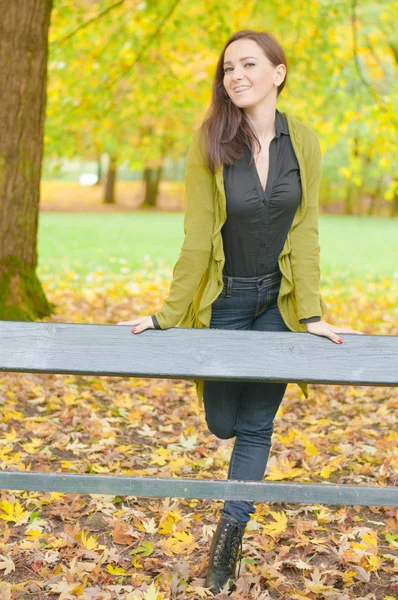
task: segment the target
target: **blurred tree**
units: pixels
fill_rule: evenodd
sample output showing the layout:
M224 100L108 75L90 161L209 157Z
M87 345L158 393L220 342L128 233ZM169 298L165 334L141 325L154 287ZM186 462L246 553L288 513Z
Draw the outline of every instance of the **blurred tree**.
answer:
M203 0L194 4L185 0L123 1L98 19L94 16L108 3L70 0L57 0L51 35L49 102L46 125L46 154L77 156L94 159L97 144L110 156L117 151L122 162L127 162L131 169L141 169L146 183L145 202L156 203L159 171L162 167L162 142L165 134L171 141L167 158L178 159L185 154L193 130L200 122L210 99L211 83L217 58L223 43L233 31L249 28L271 31L281 42L287 55L289 66L288 84L278 102L278 107L306 122L316 130L331 163L328 169L333 184L338 182L342 201L346 197L346 211L359 212L363 195L381 194L394 206L394 174L397 170L395 144L397 130L396 105L397 90L394 36L394 10L390 0L366 1L357 5L356 0L333 4L316 1L307 3L304 9L292 0L269 0L266 12L257 0L232 3L228 0ZM142 136L140 132L146 128L152 133Z

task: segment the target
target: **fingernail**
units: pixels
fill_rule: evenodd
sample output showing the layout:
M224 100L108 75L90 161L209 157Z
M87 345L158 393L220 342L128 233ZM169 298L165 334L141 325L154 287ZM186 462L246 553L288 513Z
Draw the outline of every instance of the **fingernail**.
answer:
M343 343L343 340L340 338L338 338L338 343Z
M132 332L135 333L136 332L136 328L132 329Z

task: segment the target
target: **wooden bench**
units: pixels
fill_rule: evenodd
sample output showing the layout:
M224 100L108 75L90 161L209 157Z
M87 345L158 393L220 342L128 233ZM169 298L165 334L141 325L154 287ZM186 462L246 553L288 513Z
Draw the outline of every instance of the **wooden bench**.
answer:
M35 373L182 379L239 380L377 386L398 386L398 337L382 335L342 335L343 345L338 345L325 338L301 332L265 332L175 328L163 331L148 330L134 336L128 326L0 321L0 371ZM0 489L69 492L154 497L293 502L328 504L398 506L398 487L336 485L328 483L320 484L282 483L139 477L126 476L8 471L0 471Z

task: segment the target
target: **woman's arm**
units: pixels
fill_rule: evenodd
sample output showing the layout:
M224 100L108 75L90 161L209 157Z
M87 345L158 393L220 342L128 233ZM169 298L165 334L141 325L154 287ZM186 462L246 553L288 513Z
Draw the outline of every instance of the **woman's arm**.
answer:
M321 162L322 158L320 144L315 133L312 140L311 148L306 157L307 199L307 210L301 221L291 230L291 261L295 292L298 320L309 319L317 315L323 316L326 311L322 309L321 297L319 288L320 280L320 250L318 232L319 198L319 187L321 176Z
M311 320L313 315L324 315L328 308L321 297L319 286L320 282L320 249L318 237L319 189L321 174L321 151L318 139L314 132L312 147L306 158L307 194L307 210L302 220L291 232L291 261L295 290L298 318L300 322L306 322L307 332L319 336L328 338L335 343L344 343L338 334L344 333L351 334L362 334L362 332L346 327L341 328L330 324L320 318L316 321Z
M185 181L187 202L184 220L184 240L179 257L174 267L170 291L160 311L156 312L152 319L155 329L157 323L160 329L165 329L173 327L177 324L185 313L194 296L203 274L207 268L212 248L212 238L214 218L214 177L206 165L204 155L199 140L199 131L193 137L187 155Z

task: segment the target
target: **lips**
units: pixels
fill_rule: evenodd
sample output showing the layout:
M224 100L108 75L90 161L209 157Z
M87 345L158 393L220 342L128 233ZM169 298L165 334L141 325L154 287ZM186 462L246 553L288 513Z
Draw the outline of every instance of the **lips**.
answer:
M248 90L251 89L251 86L238 86L232 90L236 93L240 93Z

